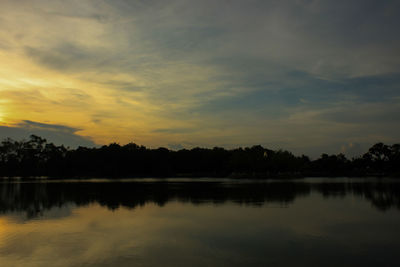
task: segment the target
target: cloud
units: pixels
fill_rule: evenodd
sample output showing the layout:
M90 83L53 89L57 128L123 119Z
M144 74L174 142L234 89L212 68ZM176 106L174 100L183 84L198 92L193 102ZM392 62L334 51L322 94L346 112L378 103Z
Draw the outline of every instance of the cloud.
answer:
M69 43L64 43L58 46L45 49L36 48L27 46L25 49L26 55L28 56L40 64L51 69L62 71L70 71L77 72L94 68L97 66L102 64L102 61L105 61L106 55L108 54L107 51L97 51L93 48L79 46L75 44Z
M61 125L53 124L48 124L42 123L26 120L23 121L17 124L17 127L21 128L30 129L34 130L35 129L50 131L61 132L70 134L79 131L80 129L73 128Z
M13 126L0 126L0 138L2 139L10 137L16 140L26 139L32 134L40 136L47 139L47 141L60 145L63 145L71 147L85 146L92 147L96 145L90 138L82 136L75 134L81 129L78 129L62 125L54 124L49 124L25 120Z
M343 144L358 142L368 144L379 141L395 141L398 135L398 107L400 79L400 38L398 34L400 4L396 1L348 1L344 2L303 0L293 1L180 1L127 1L123 0L75 1L70 2L37 0L33 6L29 1L16 1L4 0L2 4L0 24L1 57L7 59L0 63L0 96L6 102L0 102L0 119L12 121L50 121L60 125L72 125L74 130L57 129L63 133L73 136L78 132L90 136L98 143L135 141L148 146L165 146L169 144L181 144L186 140L209 147L225 144L229 146L263 144L318 155L322 150L338 152ZM29 123L18 128L51 131L54 136L55 130Z
M176 151L184 149L184 146L182 144L178 143L171 143L173 144L168 144L168 148Z
M381 102L363 103L351 102L343 103L325 111L321 111L319 116L322 120L358 125L371 125L371 129L380 132L382 128L388 128L392 129L395 128L400 130L400 127L397 127L398 118L398 114L400 114L400 106L397 100L391 100L393 101Z
M190 128L160 128L158 129L154 129L153 132L156 133L167 133L171 134L182 133L190 133L196 131L196 129Z

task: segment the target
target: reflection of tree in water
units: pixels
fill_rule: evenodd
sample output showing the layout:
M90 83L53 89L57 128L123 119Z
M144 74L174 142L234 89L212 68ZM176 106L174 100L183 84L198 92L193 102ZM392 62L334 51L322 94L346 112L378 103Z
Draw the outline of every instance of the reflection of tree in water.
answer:
M371 201L374 206L381 210L386 210L392 207L397 207L395 208L400 209L400 183L394 183L391 184L387 183L376 183L372 184L368 183L361 183L357 184L354 184L351 189L355 195L360 195Z
M373 183L369 182L351 183L311 183L286 181L288 182L235 183L209 182L86 182L50 182L28 183L0 183L0 212L5 213L16 211L25 211L28 217L40 216L43 211L58 207L62 207L68 203L72 203L78 206L87 205L91 203L97 203L110 209L116 209L120 207L134 208L150 202L162 206L170 201L177 200L181 202L188 202L198 205L205 203L224 203L228 201L239 204L254 205L261 205L269 203L291 204L298 196L307 196L313 191L321 193L325 197L339 196L344 197L347 193L363 197L371 202L373 206L381 210L386 210L392 207L400 208L400 183Z
M324 197L329 197L336 196L343 197L350 194L363 197L371 202L373 206L379 209L384 211L389 209L393 207L400 209L400 183L376 182L377 183L369 182L352 182L348 183L327 183L313 184L313 190L320 192Z

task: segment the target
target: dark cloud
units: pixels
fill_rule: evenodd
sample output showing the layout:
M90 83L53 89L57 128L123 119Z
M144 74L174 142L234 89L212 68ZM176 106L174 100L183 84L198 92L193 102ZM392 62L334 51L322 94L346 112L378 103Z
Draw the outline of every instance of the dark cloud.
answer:
M192 112L213 113L223 111L257 111L261 109L267 112L264 115L278 118L283 114L289 115L288 110L282 107L290 108L305 106L312 108L320 108L321 110L332 107L337 107L338 103L350 102L354 105L359 106L365 103L387 103L390 107L396 102L392 100L400 97L400 74L395 73L391 74L360 77L337 80L328 80L319 78L304 72L287 70L284 74L284 79L280 76L273 78L268 78L268 73L262 74L261 70L249 71L251 72L242 71L241 76L232 77L232 83L225 84L224 92L232 88L242 88L248 90L242 90L235 94L223 95L192 108ZM395 116L386 116L378 109L375 114L366 113L364 117L368 116L372 118L385 117L390 120L397 119ZM350 118L362 115L353 114L343 115L348 120L357 121ZM345 114L348 110L336 110L335 113L340 114ZM366 121L364 119L359 122Z
M83 146L92 147L96 145L90 138L77 135L76 132L81 129L73 128L67 126L55 124L49 124L25 120L14 126L0 126L0 139L2 139L10 137L16 140L28 139L31 134L37 135L47 139L49 143L52 142L59 145L64 144L62 145L73 147Z
M52 131L67 133L72 134L70 133L74 133L80 130L80 129L68 127L66 126L55 124L48 124L36 122L28 120L23 120L23 121L17 124L18 129L19 128L32 129L38 129Z
M371 125L373 129L383 132L383 128L387 128L396 129L400 132L400 126L398 126L400 118L400 105L397 103L376 103L370 104L348 103L344 103L343 105L335 109L326 111L321 113L320 118L326 121L330 121L344 123L359 125Z
M338 87L336 91L341 91L345 93L353 95L359 98L359 100L365 102L377 102L388 101L390 102L393 98L400 97L400 73L390 73L382 75L373 75L361 77L351 78L343 80L343 85Z

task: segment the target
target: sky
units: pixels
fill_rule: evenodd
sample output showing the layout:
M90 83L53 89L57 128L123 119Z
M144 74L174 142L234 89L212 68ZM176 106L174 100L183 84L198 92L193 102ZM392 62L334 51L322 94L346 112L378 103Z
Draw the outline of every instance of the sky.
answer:
M19 140L35 134L45 137L49 141L70 146L97 146L114 142L122 144L132 142L149 147L166 147L172 149L219 146L229 148L259 145L272 149L283 149L316 157L322 153L345 153L348 157L365 153L376 142L400 143L400 2L387 0L338 1L308 0L279 1L203 0L72 0L68 1L46 0L0 0L0 138L10 137Z

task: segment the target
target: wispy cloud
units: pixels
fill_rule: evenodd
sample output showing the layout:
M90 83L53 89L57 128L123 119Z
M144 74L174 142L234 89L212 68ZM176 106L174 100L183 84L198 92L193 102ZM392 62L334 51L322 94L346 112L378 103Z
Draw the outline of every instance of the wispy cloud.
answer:
M80 129L64 126L65 125L51 124L42 123L26 120L23 121L17 124L17 128L22 128L35 130L36 129L50 131L61 132L70 134L79 131Z

